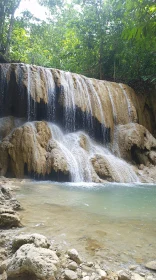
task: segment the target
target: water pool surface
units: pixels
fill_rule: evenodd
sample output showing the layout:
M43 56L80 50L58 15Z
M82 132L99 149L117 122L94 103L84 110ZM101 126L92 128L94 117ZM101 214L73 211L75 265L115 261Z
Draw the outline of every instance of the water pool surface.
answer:
M19 230L20 232L39 233L44 234L52 240L54 246L59 244L60 248L75 247L81 254L90 259L100 258L114 263L133 264L135 263L142 264L150 260L155 259L156 245L156 185L136 184L119 184L113 183L105 184L83 183L69 183L39 182L23 182L17 190L17 198L21 203L24 209L21 213L22 218L22 222L25 227Z

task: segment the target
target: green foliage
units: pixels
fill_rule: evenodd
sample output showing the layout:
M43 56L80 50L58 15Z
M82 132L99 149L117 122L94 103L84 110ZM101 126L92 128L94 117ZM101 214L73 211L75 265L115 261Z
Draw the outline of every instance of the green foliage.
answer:
M156 27L154 17L156 12L156 8L153 0L128 0L124 1L120 0L75 0L71 1L67 0L39 0L40 4L45 6L49 9L50 15L46 21L42 21L33 17L28 11L24 12L22 17L15 19L11 37L10 48L9 53L10 59L44 66L58 68L87 75L87 76L104 79L125 81L126 82L133 79L141 79L150 81L152 83L156 83L156 78L154 77L155 65L155 51L156 43L154 34ZM3 20L2 41L4 45L7 40L7 32L9 24L9 12L7 12ZM15 4L20 1L1 1L6 3L11 2Z

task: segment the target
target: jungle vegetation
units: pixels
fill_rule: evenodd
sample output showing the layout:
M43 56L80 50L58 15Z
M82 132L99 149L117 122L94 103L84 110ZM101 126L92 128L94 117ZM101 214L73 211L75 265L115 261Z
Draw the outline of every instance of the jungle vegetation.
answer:
M15 13L20 4L21 0L0 0L0 53L5 57L11 61L33 64L65 70L83 74L87 76L102 79L107 79L117 81L143 80L152 83L156 83L156 79L154 75L156 66L155 62L156 48L156 24L155 20L156 10L155 0L75 0L71 1L67 0L38 0L39 3L48 8L48 14L46 20L42 20L34 17L29 11L24 11L20 17L15 17Z

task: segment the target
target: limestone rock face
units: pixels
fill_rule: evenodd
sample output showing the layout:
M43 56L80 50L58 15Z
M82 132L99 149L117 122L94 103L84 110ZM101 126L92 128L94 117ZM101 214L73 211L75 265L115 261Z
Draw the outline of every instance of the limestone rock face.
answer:
M156 151L155 153L156 145L156 140L149 132L146 128L141 125L132 123L126 125L122 125L118 127L118 144L120 149L120 153L121 155L124 159L128 159L130 161L132 160L139 164L149 165L150 163L154 165L155 165L156 161Z
M51 136L50 131L47 126L44 122L37 122L34 126L32 123L28 123L14 130L14 131L10 136L5 138L1 145L1 149L5 155L5 158L7 158L7 153L11 160L11 167L15 176L19 178L24 177L24 168L26 163L29 172L33 171L39 174L45 174L46 170L46 148L49 140ZM1 165L6 166L2 162ZM3 166L3 170L7 169ZM6 164L9 162L6 160Z
M148 167L143 167L145 168L141 171L140 172L141 177L143 182L147 183L150 182L155 183L156 181L156 166L152 166Z
M111 155L96 155L93 159L92 157L92 162L94 169L98 175L98 176L104 180L112 182L131 182L133 179L137 181L137 176L133 174L136 174L131 171L131 166L121 160L117 158L115 158Z
M138 113L138 119L140 124L144 126L156 137L156 98L156 93L155 88L153 88L148 91L144 90L140 92L137 93Z
M1 175L5 175L9 170L17 177L24 177L24 175L30 174L47 175L54 171L72 175L74 180L83 181L103 182L105 180L119 182L134 182L138 180L136 173L138 172L140 178L142 176L140 171L138 171L124 161L116 157L109 151L103 147L97 145L85 134L80 132L64 135L59 128L55 124L52 128L47 122L40 121L42 122L31 122L26 123L22 126L15 129L7 136L3 140L0 145L0 152L2 156L0 159L1 171ZM156 142L155 138L143 127L137 124L128 124L119 127L118 134L120 153L123 158L136 163L138 165L143 164L143 170L145 165L149 166L151 163L154 167L156 160L156 151L155 153ZM155 179L152 174L151 178Z
M12 130L17 127L22 125L25 121L24 119L16 118L13 117L13 116L10 116L6 117L0 118L0 140L2 140L8 135L9 135Z
M2 94L0 94L0 139L0 176L14 176L20 178L27 176L37 176L41 179L46 178L50 179L57 178L60 173L63 179L79 182L84 181L101 182L105 181L128 182L134 182L138 181L138 175L144 182L146 175L150 172L150 179L154 181L155 176L153 171L156 164L156 139L151 135L147 129L137 122L144 124L153 133L154 121L155 117L150 117L150 110L148 110L148 117L143 119L141 118L143 110L147 104L147 100L141 103L138 97L130 87L121 83L117 83L92 79L74 73L66 72L56 69L49 69L32 65L5 63L7 64L0 64L0 79ZM59 128L63 127L64 131ZM147 167L150 171L144 168ZM122 157L125 161L121 160Z
M65 173L68 173L69 171L67 160L65 157L63 152L54 140L50 140L48 146L48 154L47 158L48 162L47 167L48 165L48 173L50 173L52 168L57 172L57 171L61 171Z
M49 69L32 65L19 64L13 63L15 64L0 64L2 75L2 80L6 81L9 87L10 80L13 76L16 88L19 88L19 92L15 93L9 92L14 107L19 110L14 103L14 97L17 98L19 103L22 101L18 98L19 93L24 95L19 98L26 100L23 92L27 91L27 101L29 106L31 107L31 102L49 104L51 101L50 92L55 92L58 88L58 94L57 98L60 105L67 108L72 108L74 111L77 106L82 112L91 114L98 122L103 123L105 127L113 129L114 125L114 118L117 125L118 124L127 124L129 121L136 122L138 118L136 109L137 103L137 99L133 90L129 87L127 85L87 78L85 76L63 71L56 69ZM35 109L35 107L30 108L30 111ZM26 109L24 109L25 113L26 115Z
M7 269L7 274L10 280L11 279L17 279L20 275L20 277L24 277L28 274L36 277L42 280L55 280L55 275L57 271L57 267L59 264L59 260L55 253L55 252L52 251L48 249L35 247L33 244L25 244L19 248L10 260L8 260Z

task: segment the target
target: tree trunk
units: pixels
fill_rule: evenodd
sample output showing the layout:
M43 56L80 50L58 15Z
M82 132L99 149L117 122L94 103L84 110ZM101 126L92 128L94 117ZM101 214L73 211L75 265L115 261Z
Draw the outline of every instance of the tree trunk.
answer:
M13 28L15 18L14 17L15 12L19 5L21 1L22 0L19 0L16 5L16 6L13 7L12 10L10 22L7 36L7 40L5 50L5 55L7 56L9 53L10 49L11 39Z
M10 48L11 39L13 27L14 21L14 12L11 16L9 28L7 38L6 46L5 51L5 55L7 56L9 52Z
M114 59L114 70L113 77L115 83L116 77L116 66L115 57Z
M3 54L4 50L3 41L4 27L5 17L4 6L2 2L0 5L0 52L2 52Z
M99 65L99 77L101 81L103 78L103 71L102 67L103 69L102 64L102 43L101 41L100 48L100 52Z

